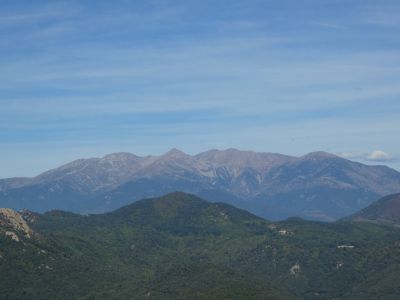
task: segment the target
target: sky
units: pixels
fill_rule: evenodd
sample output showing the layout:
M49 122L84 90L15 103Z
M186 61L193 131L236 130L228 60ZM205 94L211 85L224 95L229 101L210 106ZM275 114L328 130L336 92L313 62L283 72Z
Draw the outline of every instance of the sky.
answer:
M0 0L0 178L19 176L32 176L77 158L102 156L114 152L130 152L139 155L158 155L174 148L193 154L210 149L234 148L264 152L275 152L299 156L317 150L326 151L368 164L384 164L400 170L400 0L244 0L104 1L100 0L60 1L21 0L17 1Z

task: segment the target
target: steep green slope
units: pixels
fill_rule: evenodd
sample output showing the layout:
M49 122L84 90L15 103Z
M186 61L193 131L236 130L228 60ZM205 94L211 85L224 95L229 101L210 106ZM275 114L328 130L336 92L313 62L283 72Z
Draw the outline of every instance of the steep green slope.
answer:
M390 225L400 226L400 194L392 194L394 195L389 195L382 198L372 204L359 212L351 216L344 219L345 220L349 220L357 222L371 222Z
M30 238L21 236L20 243L0 233L0 293L7 299L332 299L377 299L394 299L399 292L400 283L395 279L400 275L400 232L394 228L382 227L372 224L324 224L293 219L283 222L271 223L228 205L219 203L210 203L188 194L174 193L160 198L143 200L108 214L83 216L58 211L29 217L35 222L29 224L35 234Z

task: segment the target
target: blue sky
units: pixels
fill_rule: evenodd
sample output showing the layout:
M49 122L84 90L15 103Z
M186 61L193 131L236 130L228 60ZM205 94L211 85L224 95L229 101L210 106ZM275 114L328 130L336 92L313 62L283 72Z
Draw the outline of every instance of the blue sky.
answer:
M99 156L112 152L127 151L141 155L162 153L174 147L192 154L212 148L234 148L299 155L316 150L324 150L367 163L381 163L400 169L400 1L338 0L278 0L126 1L13 1L1 0L0 9L0 177L30 176L77 158Z

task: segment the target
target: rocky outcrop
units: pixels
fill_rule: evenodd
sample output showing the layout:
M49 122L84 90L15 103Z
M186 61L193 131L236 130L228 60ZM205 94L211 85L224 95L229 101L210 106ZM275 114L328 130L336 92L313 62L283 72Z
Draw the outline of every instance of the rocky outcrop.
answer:
M33 231L20 213L8 208L0 208L0 228L4 229L3 234L8 237L18 242L21 236L25 238L31 238L33 235Z

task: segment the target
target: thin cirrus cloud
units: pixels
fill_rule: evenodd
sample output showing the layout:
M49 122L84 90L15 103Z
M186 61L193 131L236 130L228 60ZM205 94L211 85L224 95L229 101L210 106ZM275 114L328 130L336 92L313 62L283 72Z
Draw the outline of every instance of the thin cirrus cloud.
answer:
M344 149L351 149L355 153L364 153L365 149L384 149L392 157L398 157L400 127L399 120L400 73L399 30L396 26L400 8L397 1L383 0L377 6L375 1L336 1L329 3L315 0L300 2L285 0L279 1L176 1L169 3L162 1L34 1L24 0L0 6L0 96L0 165L4 166L1 177L36 173L49 167L42 158L35 168L34 163L12 164L22 156L47 156L52 163L69 161L72 153L90 156L105 154L110 151L130 151L142 154L157 154L174 147L194 153L211 148L237 147L299 155L318 149L337 153ZM374 162L380 161L399 168L397 160L369 153L352 159Z
M364 22L371 24L382 26L393 27L400 27L400 17L398 13L400 6L398 2L392 2L386 5L381 5L376 3L372 3L368 4L363 12L363 18Z

